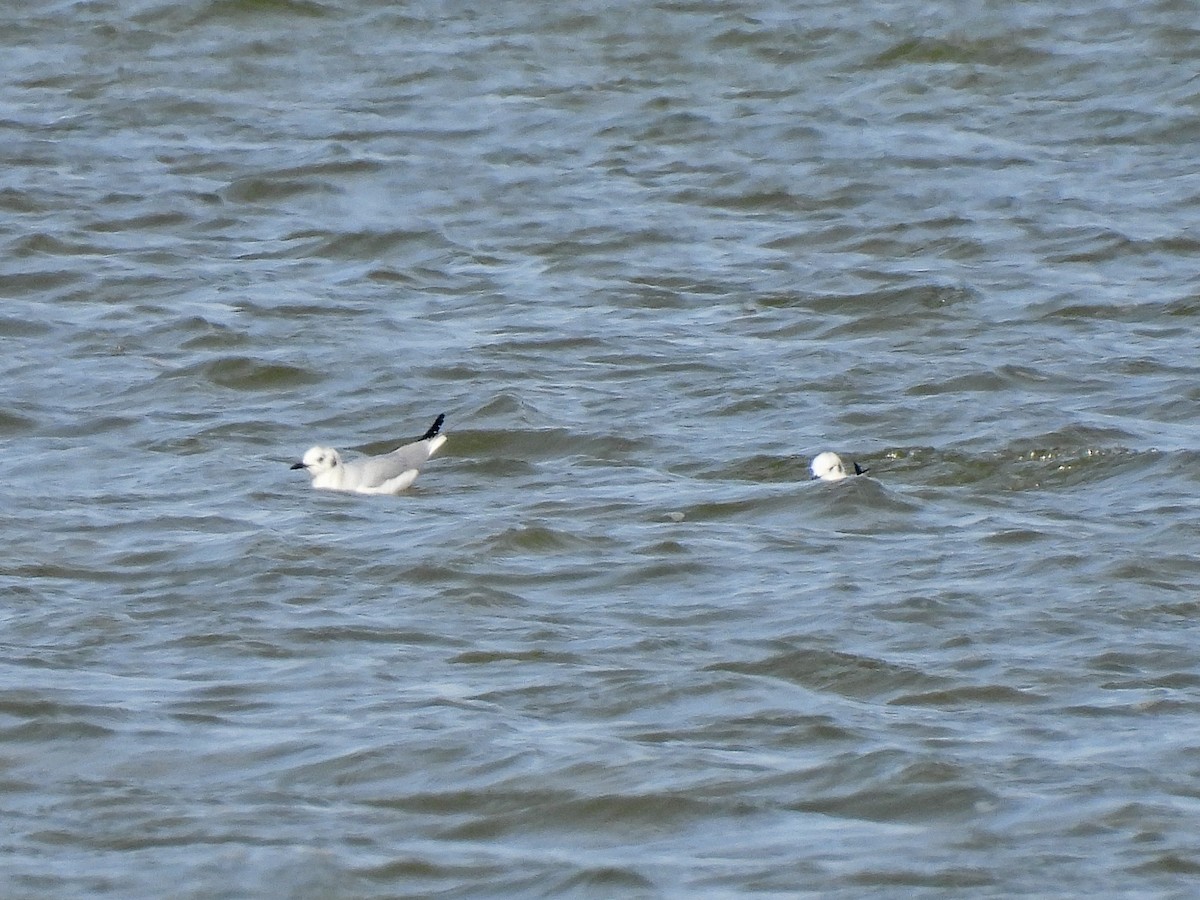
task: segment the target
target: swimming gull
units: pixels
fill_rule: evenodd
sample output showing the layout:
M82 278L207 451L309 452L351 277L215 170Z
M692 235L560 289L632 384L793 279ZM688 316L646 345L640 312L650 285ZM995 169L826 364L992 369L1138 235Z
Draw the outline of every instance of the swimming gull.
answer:
M445 442L446 436L439 433L445 418L441 413L422 437L387 454L344 462L337 450L316 445L305 453L302 461L292 465L292 469L306 469L312 477L312 487L319 489L347 491L365 494L397 494L411 485L417 476L421 465Z
M811 462L812 480L839 481L849 476L845 465L840 457L835 453L828 450L817 455ZM868 471L855 462L853 465L854 475L862 475Z

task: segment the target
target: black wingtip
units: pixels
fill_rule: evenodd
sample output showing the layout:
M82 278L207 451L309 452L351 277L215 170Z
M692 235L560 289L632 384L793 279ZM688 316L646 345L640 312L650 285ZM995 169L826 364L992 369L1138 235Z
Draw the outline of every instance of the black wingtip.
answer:
M438 434L445 419L445 413L438 415L436 419L424 435L417 440L427 440L433 438Z
M861 475L865 474L869 472L869 468L860 467L859 463L855 462L854 465L855 475Z

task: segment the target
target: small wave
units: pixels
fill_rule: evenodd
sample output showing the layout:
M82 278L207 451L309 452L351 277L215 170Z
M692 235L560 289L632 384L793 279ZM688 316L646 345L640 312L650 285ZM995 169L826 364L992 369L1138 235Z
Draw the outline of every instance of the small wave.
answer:
M218 386L242 391L275 391L319 383L321 378L317 373L299 366L243 356L224 356L173 372L166 376L170 378L189 377L198 377Z

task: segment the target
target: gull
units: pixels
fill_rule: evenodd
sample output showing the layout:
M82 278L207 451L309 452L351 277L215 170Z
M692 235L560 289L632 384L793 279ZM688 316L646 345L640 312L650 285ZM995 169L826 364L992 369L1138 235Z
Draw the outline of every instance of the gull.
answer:
M819 454L811 461L812 480L837 481L847 478L849 474L843 461L835 452L826 451ZM862 475L868 471L855 462L853 466L855 475Z
M344 462L337 450L316 445L305 453L302 461L293 465L291 469L306 469L312 477L312 486L318 489L337 490L368 494L397 494L410 486L417 477L420 467L445 442L446 436L439 433L445 418L441 413L422 437L387 454Z

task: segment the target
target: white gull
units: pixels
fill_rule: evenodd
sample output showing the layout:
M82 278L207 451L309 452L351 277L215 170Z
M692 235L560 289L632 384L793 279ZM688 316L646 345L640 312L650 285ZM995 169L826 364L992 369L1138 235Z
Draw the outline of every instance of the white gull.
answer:
M846 478L850 475L842 459L835 453L831 451L826 451L819 454L812 460L811 467L812 476L813 480L838 481ZM853 475L864 475L868 470L861 467L856 461L853 465Z
M365 494L397 494L411 485L418 475L420 468L446 440L446 436L439 433L445 417L442 413L422 437L387 454L344 462L337 450L316 445L305 453L302 461L292 465L292 469L305 469L312 477L312 487L319 489L347 491Z

